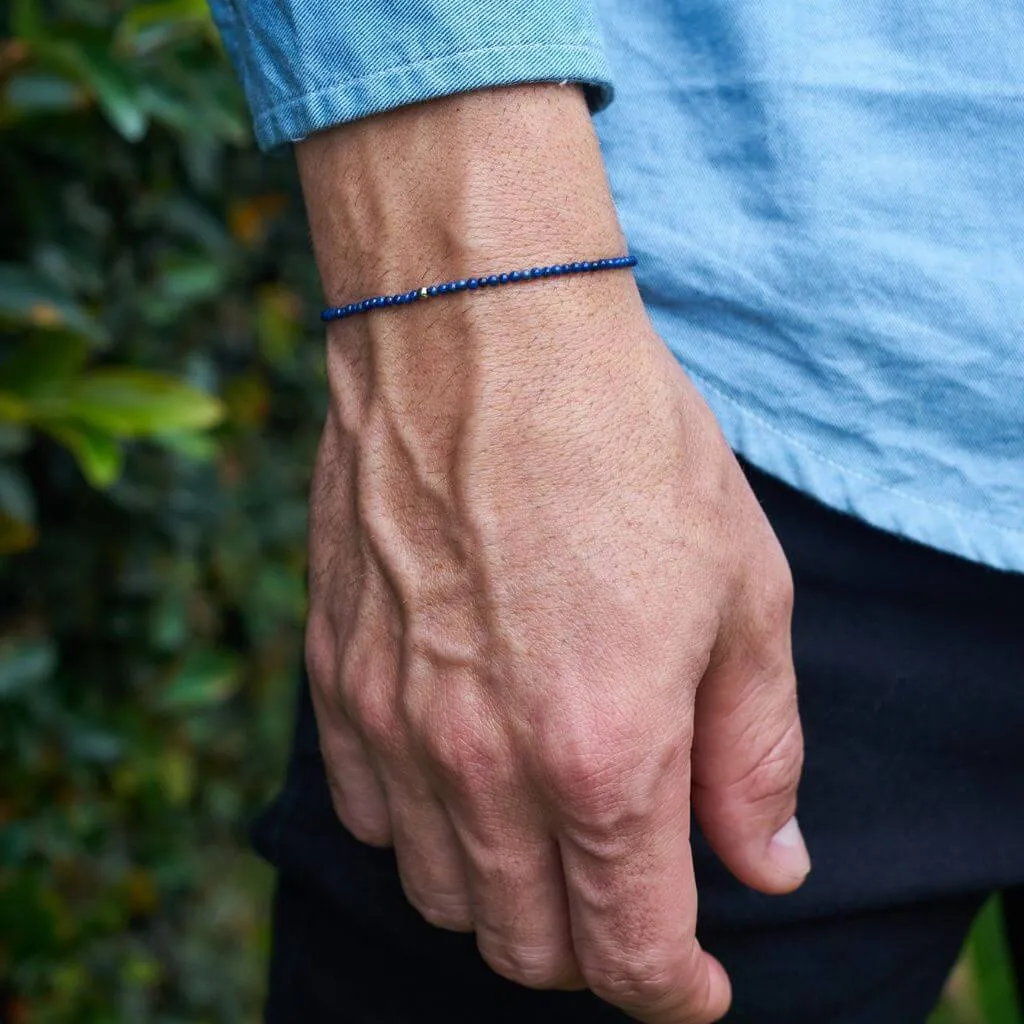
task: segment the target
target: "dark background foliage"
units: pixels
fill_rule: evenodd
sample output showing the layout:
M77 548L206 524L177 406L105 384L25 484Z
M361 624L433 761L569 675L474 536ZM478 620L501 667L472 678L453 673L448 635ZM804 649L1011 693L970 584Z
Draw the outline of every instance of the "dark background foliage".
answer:
M146 5L87 0L18 0L0 48L0 751L0 1020L15 1022L234 1021L254 1019L260 994L269 880L245 848L246 823L281 771L303 612L304 489L324 399L315 279L290 158L261 158L249 143L246 112L202 0L157 0Z
M0 727L0 1023L5 1024L92 1024L256 1021L267 948L269 873L246 850L247 823L279 778L286 746L304 608L305 489L324 401L318 293L290 158L263 158L252 149L243 103L202 0L12 0L0 46ZM988 909L935 1024L1010 1024L1015 1018L995 904Z

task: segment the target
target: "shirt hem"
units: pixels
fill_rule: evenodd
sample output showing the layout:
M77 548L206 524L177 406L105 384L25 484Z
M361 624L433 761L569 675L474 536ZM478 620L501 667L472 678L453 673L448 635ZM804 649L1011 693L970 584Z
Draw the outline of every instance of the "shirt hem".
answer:
M845 467L785 433L688 368L688 372L709 403L731 448L753 465L837 511L848 514L879 529L944 552L1003 571L1024 573L1024 532L972 517L967 510L938 506L898 491L858 470Z

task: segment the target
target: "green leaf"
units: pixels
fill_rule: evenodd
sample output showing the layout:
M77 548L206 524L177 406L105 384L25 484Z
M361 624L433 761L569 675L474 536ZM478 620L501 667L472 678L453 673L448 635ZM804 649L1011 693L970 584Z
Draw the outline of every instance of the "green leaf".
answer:
M87 425L56 421L43 423L43 429L71 452L85 477L92 486L103 489L111 485L119 476L123 468L123 452L117 438Z
M166 265L159 280L159 289L167 297L182 305L212 298L223 292L227 270L223 261L194 256L187 259L182 259Z
M28 403L18 396L0 391L0 421L9 426L17 427L29 421L31 417L31 411Z
M63 408L67 417L80 420L108 434L126 438L169 434L173 432L206 429L218 423L223 418L223 407L218 399L168 374L125 368L111 368L92 371L77 379L69 393Z
M175 432L153 435L152 440L167 450L196 462L208 462L215 457L219 449L217 441L207 433L190 432Z
M986 904L978 918L972 931L969 944L969 957L974 971L979 1001L985 1020L1008 1024L1021 1019L1015 990L1013 970L1005 940L1001 902L996 896Z
M48 41L36 43L35 50L38 58L46 65L63 72L88 88L111 124L129 142L138 142L145 133L148 118L139 82L126 62L118 59L109 46L90 41Z
M0 325L5 321L20 326L29 325L41 329L69 329L92 340L103 340L104 330L68 295L43 276L23 265L0 262Z
M173 676L161 697L161 703L166 709L181 710L198 710L222 703L235 693L241 680L241 662L237 654L221 650L201 650L190 653Z
M41 684L51 676L57 664L57 652L52 642L45 639L8 639L0 642L0 699L8 699L24 692L30 687Z
M63 332L48 334L35 334L20 344L0 366L0 389L26 400L53 395L67 388L68 382L80 372L88 359L89 347L84 338Z
M208 34L212 29L212 21L207 0L152 0L145 3L136 3L121 21L117 31L117 43L119 47L130 46L137 51L151 51L171 41L198 30Z
M128 141L137 142L144 136L147 125L147 115L140 98L140 92L138 84L119 61L108 51L97 50L91 52L87 50L82 53L83 59L83 70L87 81L93 88L99 103L114 128Z

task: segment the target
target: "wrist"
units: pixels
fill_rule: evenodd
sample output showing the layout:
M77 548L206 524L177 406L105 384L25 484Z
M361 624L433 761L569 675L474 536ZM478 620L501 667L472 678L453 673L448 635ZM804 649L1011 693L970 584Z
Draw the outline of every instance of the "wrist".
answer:
M326 300L334 305L378 293L401 291L443 280L541 264L619 254L625 250L584 99L578 89L558 86L523 86L461 95L401 109L314 136L296 148Z

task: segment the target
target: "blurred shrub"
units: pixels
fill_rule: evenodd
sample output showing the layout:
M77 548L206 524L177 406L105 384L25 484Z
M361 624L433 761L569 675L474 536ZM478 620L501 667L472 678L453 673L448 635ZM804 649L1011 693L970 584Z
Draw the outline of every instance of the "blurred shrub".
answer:
M304 491L323 400L320 333L314 329L316 288L290 161L261 158L248 145L246 114L202 1L14 0L0 54L0 695L0 1019L11 1024L134 1021L241 1021L255 1018L265 942L266 877L244 851L245 822L280 773L303 615Z

